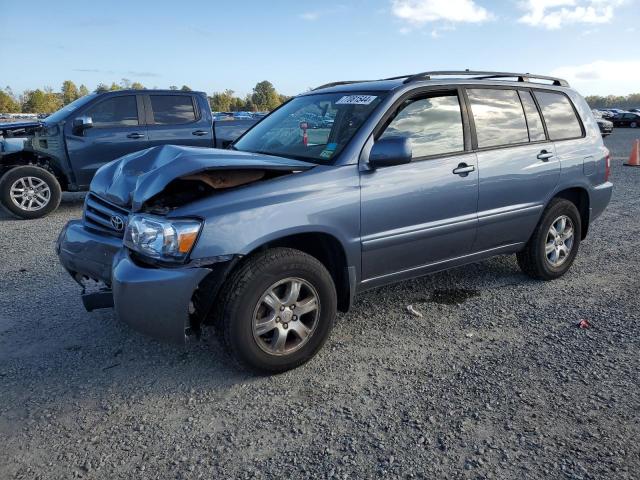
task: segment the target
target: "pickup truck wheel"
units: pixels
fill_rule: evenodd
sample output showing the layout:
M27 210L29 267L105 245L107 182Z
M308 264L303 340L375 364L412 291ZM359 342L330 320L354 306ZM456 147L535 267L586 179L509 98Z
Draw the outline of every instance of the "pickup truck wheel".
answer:
M33 219L46 216L57 208L61 199L61 187L54 175L42 168L34 166L19 166L7 171L0 179L0 201L5 208L18 217L25 219Z
M328 271L317 259L300 251L287 248L273 248L249 257L228 279L221 294L222 333L226 347L239 363L256 371L273 373L285 371L297 367L312 358L325 343L333 326L337 307L337 296L332 278Z
M551 280L562 276L571 266L577 254L581 237L581 218L575 205L570 201L558 198L553 200L548 206L524 250L517 254L518 263L523 272L536 279Z

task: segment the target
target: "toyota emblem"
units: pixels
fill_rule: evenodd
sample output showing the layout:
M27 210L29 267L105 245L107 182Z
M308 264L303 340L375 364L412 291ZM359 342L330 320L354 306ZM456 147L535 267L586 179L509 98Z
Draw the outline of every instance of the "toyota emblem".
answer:
M113 227L116 231L122 231L124 227L124 221L120 216L116 215L112 215L110 219L110 222Z

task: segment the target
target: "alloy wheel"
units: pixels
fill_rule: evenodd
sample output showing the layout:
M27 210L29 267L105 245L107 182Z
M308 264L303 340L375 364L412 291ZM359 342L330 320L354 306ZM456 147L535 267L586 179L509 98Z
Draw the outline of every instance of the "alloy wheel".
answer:
M562 215L553 221L547 234L545 249L546 260L554 267L559 267L568 259L574 244L574 226L572 221L567 215Z
M270 286L262 295L255 308L252 321L254 338L261 349L271 355L288 355L299 349L309 341L317 326L320 313L320 300L316 289L308 282L300 278L290 277L279 281Z
M27 176L19 178L11 185L9 193L12 201L19 209L26 211L37 211L47 206L51 198L51 191L46 182L39 178L31 176Z

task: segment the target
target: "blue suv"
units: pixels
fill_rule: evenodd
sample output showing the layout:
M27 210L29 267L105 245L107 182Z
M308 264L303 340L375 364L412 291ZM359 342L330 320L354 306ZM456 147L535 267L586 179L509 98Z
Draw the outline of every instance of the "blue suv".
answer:
M102 167L92 181L82 220L67 223L56 246L62 264L82 286L86 309L114 307L119 318L139 330L160 338L181 342L207 325L216 325L232 355L247 367L270 372L284 371L308 361L329 337L337 310L348 311L357 292L503 254L515 254L525 274L545 281L557 278L570 268L593 220L602 213L611 198L610 158L592 113L583 98L560 79L514 73L450 71L422 73L376 81L331 83L296 97L260 121L225 150L160 145L125 156ZM309 118L332 118L332 122L310 122Z

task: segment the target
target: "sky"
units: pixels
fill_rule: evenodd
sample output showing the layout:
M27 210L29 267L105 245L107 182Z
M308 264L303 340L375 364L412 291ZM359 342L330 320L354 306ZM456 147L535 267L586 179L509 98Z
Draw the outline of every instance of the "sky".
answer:
M0 87L9 86L16 92L49 86L57 90L66 78L94 89L99 82L118 82L123 78L160 88L185 85L210 93L230 88L243 97L259 80L270 80L281 94L293 95L330 81L372 79L433 70L452 69L493 70L557 75L565 78L584 95L628 94L640 91L640 0L416 0L292 1L288 0L130 1L111 0L106 2L76 1L0 0Z

